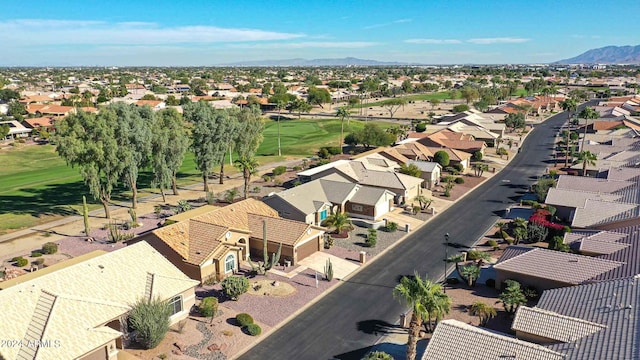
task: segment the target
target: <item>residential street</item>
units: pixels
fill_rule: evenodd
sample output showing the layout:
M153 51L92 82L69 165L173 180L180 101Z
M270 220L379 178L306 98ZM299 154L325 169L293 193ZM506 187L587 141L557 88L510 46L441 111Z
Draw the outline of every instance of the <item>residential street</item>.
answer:
M402 275L412 275L414 270L435 280L442 278L444 267L444 233L450 233L450 242L470 246L492 225L510 203L515 203L520 194L528 189L538 175L542 174L553 147L554 135L559 127L566 119L566 113L559 113L538 126L528 135L521 151L506 168L428 223L331 293L242 356L241 359L261 359L265 357L277 359L360 359L385 331L386 327L398 322L400 314L406 310L405 306L392 297L392 290ZM460 250L451 245L447 253L451 255Z

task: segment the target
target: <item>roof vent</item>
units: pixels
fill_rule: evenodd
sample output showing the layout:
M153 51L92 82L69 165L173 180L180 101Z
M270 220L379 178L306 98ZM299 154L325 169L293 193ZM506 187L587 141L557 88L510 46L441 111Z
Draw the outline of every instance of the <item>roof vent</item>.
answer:
M201 254L201 252L200 251L196 251L196 254Z
M569 262L577 263L578 261L578 259L570 259Z
M98 266L101 270L105 268L104 267L103 265L98 265Z

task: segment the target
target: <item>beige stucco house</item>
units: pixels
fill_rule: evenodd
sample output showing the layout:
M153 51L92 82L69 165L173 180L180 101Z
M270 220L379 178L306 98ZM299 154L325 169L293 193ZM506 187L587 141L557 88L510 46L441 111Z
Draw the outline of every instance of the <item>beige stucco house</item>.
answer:
M84 255L2 283L0 294L0 306L3 310L0 331L3 339L37 346L0 346L0 358L9 360L20 359L44 359L116 360L121 358L119 353L123 346L123 333L126 329L122 322L137 300L157 297L170 303L173 314L170 319L171 325L186 318L195 301L195 286L199 283L189 278L149 245L143 242L109 253L100 251Z
M147 242L156 249L191 278L202 282L211 278L220 279L232 274L238 270L242 261L246 261L250 255L252 259L262 259L264 231L266 226L268 253L275 252L282 242L281 261L288 261L294 265L300 260L322 249L325 228L279 217L278 212L262 202L251 198L223 207L204 207L180 214L181 221L158 229L135 240Z

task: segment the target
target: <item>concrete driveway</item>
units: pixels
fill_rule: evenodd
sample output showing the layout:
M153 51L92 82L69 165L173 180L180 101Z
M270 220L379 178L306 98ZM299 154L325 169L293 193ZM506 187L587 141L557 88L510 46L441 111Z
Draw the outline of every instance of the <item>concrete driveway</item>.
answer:
M324 252L317 252L298 262L301 267L306 267L315 270L320 274L324 274L324 269L327 262L330 258L334 272L334 278L339 279L344 279L348 275L357 269L359 265Z
M405 231L405 224L409 224L411 231L415 230L418 227L423 224L423 221L414 218L407 215L403 214L404 210L401 208L395 208L393 211L386 214L382 217L388 219L388 221L398 223L398 230Z

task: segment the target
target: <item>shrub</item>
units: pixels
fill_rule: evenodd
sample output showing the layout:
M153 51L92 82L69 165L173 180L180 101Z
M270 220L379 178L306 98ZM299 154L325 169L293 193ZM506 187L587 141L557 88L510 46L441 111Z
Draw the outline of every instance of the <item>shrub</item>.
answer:
M477 260L485 258L487 256L482 251L474 250L473 249L468 251L467 252L467 260Z
M449 165L450 159L448 153L444 151L440 150L441 151L438 151L434 154L433 161L439 163L442 167L446 167Z
M455 183L458 184L464 184L465 182L465 180L461 177L456 177L454 180Z
M393 232L397 231L398 227L398 224L395 222L388 222L386 226L386 231L389 232Z
M245 329L248 334L252 336L257 336L261 334L261 328L259 325L255 324L250 324L246 326Z
M323 147L323 148L320 149L317 154L319 158L323 159L327 159L331 156L328 150L326 150L328 149Z
M496 279L490 278L486 280L485 285L492 288L495 288L496 281L494 280Z
M19 267L23 267L25 266L29 263L28 260L23 257L20 256L13 259L13 261L17 264L15 265Z
M503 230L501 230L500 235L501 238L506 240L509 236L507 232Z
M302 167L297 165L298 166L295 166L291 169L294 171L298 171L302 170Z
M523 200L522 203L522 205L525 205L530 206L535 208L539 206L539 203L537 201L533 200Z
M526 286L522 291L526 298L532 300L536 299L539 297L539 293L535 287L531 286Z
M300 180L296 180L293 182L293 186L296 187L301 185L302 184Z
M469 109L469 106L465 104L459 104L455 106L454 106L452 110L455 113L459 113L470 110Z
M387 353L380 351L373 351L375 352L371 352L366 355L360 360L395 360L392 356Z
M486 242L486 245L491 247L494 248L498 247L498 244L496 240L491 239Z
M340 153L342 152L340 147L325 147L329 153L329 154L334 155L342 154Z
M240 295L248 291L249 287L249 282L247 278L243 276L231 276L225 278L221 283L223 291L227 297L234 301L238 299Z
M287 171L287 167L285 166L279 166L275 168L274 167L273 172L272 170L273 175L278 176L283 174Z
M427 127L425 123L418 123L415 127L415 131L419 133L425 132Z
M253 193L259 193L261 191L261 187L257 186L255 186L252 190Z
M263 181L268 182L270 182L272 180L271 176L265 174L265 175L262 176Z
M48 242L44 244L42 248L42 253L45 254L53 254L57 253L58 249L58 245L56 243L52 242Z
M214 297L207 297L202 300L198 309L199 309L200 314L204 316L205 317L212 317L217 313L218 309L218 299Z
M274 184L277 186L281 186L283 185L283 181L281 179L277 178L274 180Z
M236 320L241 327L244 327L254 323L252 316L246 313L240 313L236 315Z
M42 255L42 253L37 251L33 251L35 252L32 252L31 257L41 257Z
M372 228L369 228L367 233L367 237L365 242L368 248L369 247L375 247L377 243L377 230Z
M452 167L458 171L461 172L464 170L464 166L463 165L459 163L454 163L456 164L452 164Z
M157 298L154 299L140 300L133 306L128 318L130 326L138 332L136 340L147 349L155 348L162 340L169 329L169 320L172 310L168 303Z
M473 153L472 160L477 161L481 161L483 159L483 155L481 151L477 151Z
M45 260L46 259L40 258L37 259L33 262L38 265L40 265L44 264Z
M512 245L514 242L515 241L511 238L505 238L504 240L508 245Z

